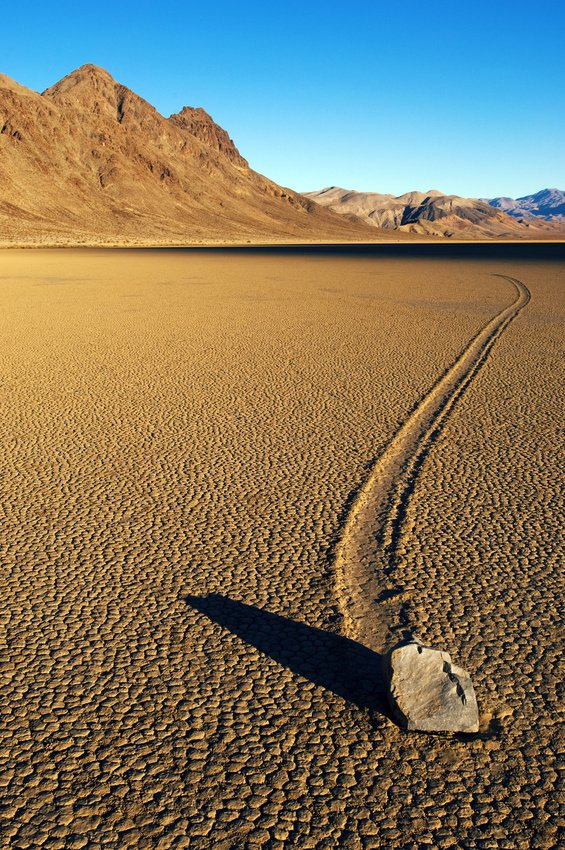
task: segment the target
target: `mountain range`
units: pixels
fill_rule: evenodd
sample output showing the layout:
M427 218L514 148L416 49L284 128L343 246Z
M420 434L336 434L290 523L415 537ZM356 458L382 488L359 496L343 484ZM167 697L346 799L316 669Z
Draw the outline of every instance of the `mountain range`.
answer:
M528 216L512 214L510 208L494 202L501 200L508 201L512 199L477 199L445 194L433 189L426 192L412 191L399 196L350 190L333 186L317 191L305 192L304 196L336 212L356 216L378 228L425 236L465 238L557 238L565 236L565 220L561 220L557 214L543 218L539 212ZM551 196L555 211L559 210L559 195L565 195L557 190L545 190L530 198L546 197L544 210L549 208L550 198L546 193L555 193Z
M361 220L338 215L253 171L227 134L203 109L187 107L167 118L100 67L85 64L39 95L0 74L0 241L9 244L47 243L80 244L105 243L174 243L270 241L367 241L377 237Z
M204 109L185 106L177 113L164 118L153 106L96 65L83 65L40 94L0 74L0 244L179 244L257 242L365 242L394 239L399 240L427 237L484 238L563 238L565 231L564 193L553 189L523 198L468 199L431 190L397 196L349 191L335 187L303 194L281 186L253 170L228 135Z
M565 191L552 188L548 188L531 195L521 197L517 199L506 197L498 197L488 200L489 204L520 220L544 219L548 221L565 222Z

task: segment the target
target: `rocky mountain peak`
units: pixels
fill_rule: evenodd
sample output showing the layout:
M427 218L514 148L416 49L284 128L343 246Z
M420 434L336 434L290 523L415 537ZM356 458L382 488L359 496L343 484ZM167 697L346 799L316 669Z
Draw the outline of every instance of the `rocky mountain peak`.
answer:
M228 159L233 164L243 168L248 168L248 162L241 156L234 143L225 130L213 121L211 116L201 107L184 106L180 112L170 116L169 122L187 132Z
M76 89L81 89L86 88L94 91L98 91L118 86L111 74L101 67L91 64L85 64L67 75L52 86L46 89L42 94L48 96L60 95L71 92Z

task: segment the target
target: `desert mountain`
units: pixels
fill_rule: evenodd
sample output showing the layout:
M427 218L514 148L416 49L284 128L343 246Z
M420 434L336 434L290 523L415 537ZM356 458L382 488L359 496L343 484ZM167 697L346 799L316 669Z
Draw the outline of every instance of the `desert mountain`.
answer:
M437 190L422 192L413 191L399 196L387 194L358 192L337 187L330 187L319 191L305 192L304 196L334 211L357 216L376 227L423 235L463 238L528 238L545 236L549 239L556 231L548 226L520 222L484 200L466 198L454 195L446 195Z
M0 74L0 240L4 242L56 241L76 244L112 241L167 242L305 240L365 241L374 234L362 221L342 217L252 171L227 134L203 109L187 107L166 119L154 107L95 65L84 65L39 95Z
M514 199L507 197L498 197L486 200L491 205L520 220L539 218L555 222L565 222L565 191L552 188L541 190L534 194Z

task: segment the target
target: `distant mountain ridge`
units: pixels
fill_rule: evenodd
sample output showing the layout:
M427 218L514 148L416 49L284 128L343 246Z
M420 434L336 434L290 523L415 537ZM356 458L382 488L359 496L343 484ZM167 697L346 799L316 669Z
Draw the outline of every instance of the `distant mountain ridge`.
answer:
M203 109L188 107L167 118L100 67L86 64L39 94L0 74L0 241L10 244L53 242L66 244L135 243L181 243L216 241L365 241L379 238L364 223L351 217L345 219L252 170L229 136Z
M412 191L399 196L385 194L353 191L333 186L317 191L305 192L304 196L334 211L357 216L376 227L420 235L463 238L539 238L564 235L565 229L559 227L561 221L548 222L530 217L526 220L518 219L486 200L444 194L436 189L425 192Z
M546 188L534 194L515 199L507 197L498 197L490 199L484 199L491 205L518 219L540 218L550 221L560 221L565 222L565 191L554 188Z

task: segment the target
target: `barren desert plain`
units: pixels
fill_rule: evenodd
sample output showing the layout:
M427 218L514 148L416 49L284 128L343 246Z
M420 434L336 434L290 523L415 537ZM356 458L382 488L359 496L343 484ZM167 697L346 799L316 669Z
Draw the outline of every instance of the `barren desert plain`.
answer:
M46 250L0 250L0 325L2 468L0 489L2 715L2 846L9 848L183 848L217 850L309 848L355 850L417 848L556 848L560 829L557 764L562 741L558 700L562 590L563 254L539 246L400 246L365 250ZM402 730L391 720L383 693L379 655L407 630L447 652L472 675L482 723L476 735L432 735Z

